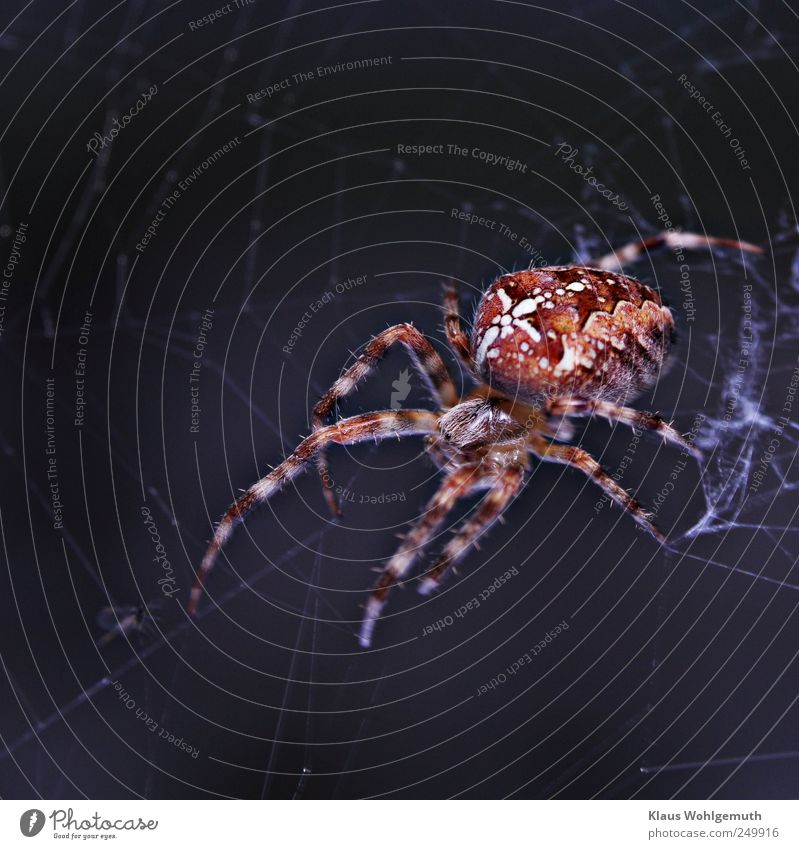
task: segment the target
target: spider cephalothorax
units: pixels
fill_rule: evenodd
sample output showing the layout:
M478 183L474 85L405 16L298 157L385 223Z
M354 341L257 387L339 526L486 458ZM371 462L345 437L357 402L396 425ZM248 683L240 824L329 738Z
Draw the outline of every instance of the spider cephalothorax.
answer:
M449 343L478 385L461 398L443 361L425 336L409 324L394 325L371 339L356 362L346 370L314 408L314 430L285 461L251 487L223 516L199 569L188 610L195 613L206 577L231 531L253 506L264 502L315 459L332 513L340 513L327 469L325 450L330 443L349 444L401 435L425 435L428 453L445 474L441 484L383 571L368 598L359 643L367 647L391 588L402 580L459 499L483 490L484 496L425 573L419 587L421 594L431 593L479 536L499 517L522 486L531 455L543 461L570 465L586 473L660 542L665 539L633 497L604 472L597 461L582 448L564 443L572 436L567 417L592 415L658 432L668 442L696 455L694 447L657 415L622 406L658 379L674 333L674 319L656 291L619 271L619 261L630 261L648 248L661 244L698 247L720 244L759 252L755 245L690 234L664 233L607 255L590 265L545 267L501 276L485 291L477 310L471 339L462 328L455 288L445 291L445 329ZM324 426L339 400L349 394L394 343L403 343L437 403L438 410L383 410L349 418Z

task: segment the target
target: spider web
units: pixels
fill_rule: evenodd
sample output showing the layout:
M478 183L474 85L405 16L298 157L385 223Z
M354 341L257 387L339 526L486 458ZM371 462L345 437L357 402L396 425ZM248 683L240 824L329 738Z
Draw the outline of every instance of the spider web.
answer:
M0 432L9 478L0 506L4 575L1 791L5 797L629 797L796 796L796 570L796 353L799 348L799 250L791 198L796 16L789 7L687 3L677 23L652 4L543 7L514 2L391 6L370 0L330 11L321 4L247 5L197 30L187 4L122 3L100 14L83 2L6 16L0 41L7 124L0 146L3 258L19 250L3 321L7 407ZM627 269L661 291L678 316L679 338L670 369L635 406L657 410L694 438L706 458L698 465L649 436L591 421L575 437L654 512L670 543L661 551L576 472L535 466L525 491L439 596L419 604L412 583L392 597L369 653L356 649L360 604L379 567L437 485L418 441L331 451L332 472L346 511L342 524L330 523L312 474L300 479L239 529L210 578L198 619L185 617L185 599L214 522L228 503L309 432L309 409L371 334L396 321L412 321L432 338L460 383L469 384L442 341L439 283L460 280L467 318L493 275L532 264L584 261L669 226L758 242L767 253L654 251ZM394 351L340 412L431 403L403 355ZM152 629L134 629L99 647L98 611L141 604L152 611ZM78 350L86 349L85 424L75 427ZM96 156L85 145L127 113L131 119ZM53 433L46 431L47 379L54 379ZM397 145L443 145L442 152L401 153ZM53 479L63 502L63 528L55 528ZM440 547L469 504L456 512L432 548ZM153 84L158 92L133 115L128 111ZM736 137L751 167L745 170L729 140ZM617 201L583 178L588 169Z

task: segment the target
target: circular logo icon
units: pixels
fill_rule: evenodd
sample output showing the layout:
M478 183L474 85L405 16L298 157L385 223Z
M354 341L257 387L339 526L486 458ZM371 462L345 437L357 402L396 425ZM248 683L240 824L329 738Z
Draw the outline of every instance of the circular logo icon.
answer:
M30 837L38 835L45 825L45 815L41 810L35 809L31 809L24 812L20 818L20 829L23 835Z

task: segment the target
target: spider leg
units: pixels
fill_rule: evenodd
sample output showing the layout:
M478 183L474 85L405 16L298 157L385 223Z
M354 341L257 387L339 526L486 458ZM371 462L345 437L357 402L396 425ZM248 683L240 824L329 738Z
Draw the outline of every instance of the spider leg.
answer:
M365 648L369 647L376 622L379 618L391 589L400 581L429 542L457 501L483 484L485 480L478 464L472 464L456 469L445 478L426 506L424 512L405 537L400 547L391 558L375 584L367 601L359 638L360 645Z
M651 249L663 246L675 248L693 249L712 248L717 246L734 248L755 253L763 253L763 249L756 245L747 242L702 235L688 232L670 231L665 231L650 237L631 242L589 263L590 266L609 271L619 271L623 265L631 263Z
M665 544L665 537L653 523L650 516L633 497L604 471L596 459L583 449L576 446L550 443L542 436L532 433L528 438L528 446L531 452L543 461L563 464L579 469L601 487L611 498L632 515L633 519L660 542Z
M393 436L437 433L438 414L423 410L408 410L394 411L384 410L343 419L332 425L315 431L301 442L292 454L265 476L254 484L236 501L229 508L220 521L199 568L187 608L190 616L196 613L202 593L203 586L223 545L230 537L234 529L254 507L265 502L289 482L322 450L330 443L343 444L355 444L369 439L380 440Z
M475 509L470 517L448 542L418 587L419 594L428 595L438 587L450 569L454 567L476 541L502 514L521 487L524 480L525 469L521 466L510 466L496 476L489 491Z
M408 351L414 366L423 379L439 407L451 407L459 401L457 390L441 357L422 333L410 324L398 324L383 331L372 338L354 364L345 370L328 391L323 395L314 408L312 418L314 430L321 428L326 417L332 413L337 402L350 394L361 381L367 377L392 345L400 342ZM333 483L329 473L325 450L321 449L317 458L317 465L323 488L323 492L333 515L340 516L341 511L333 489Z
M469 373L474 373L474 363L469 336L464 329L460 312L458 290L457 285L453 282L447 282L444 287L443 305L445 314L444 325L448 343Z
M618 422L634 427L651 430L660 434L666 442L679 447L685 452L690 454L698 460L702 460L701 451L658 415L653 413L602 401L567 400L569 401L552 401L549 406L550 412L555 415L576 416L588 416L594 414L613 422Z

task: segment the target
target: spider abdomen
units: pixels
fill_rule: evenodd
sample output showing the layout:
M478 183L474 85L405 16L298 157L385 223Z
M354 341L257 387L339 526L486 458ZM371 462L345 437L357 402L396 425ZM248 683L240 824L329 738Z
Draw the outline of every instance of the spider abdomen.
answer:
M675 331L671 311L663 305L658 293L631 277L579 265L532 269L502 276L488 288L478 307L472 340L476 367L484 382L510 396L529 401L551 398L611 399L630 398L654 382L666 358Z

